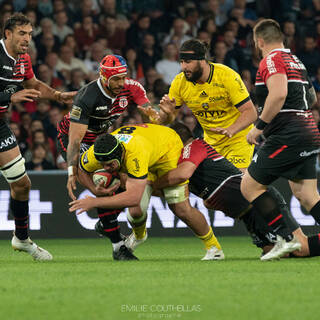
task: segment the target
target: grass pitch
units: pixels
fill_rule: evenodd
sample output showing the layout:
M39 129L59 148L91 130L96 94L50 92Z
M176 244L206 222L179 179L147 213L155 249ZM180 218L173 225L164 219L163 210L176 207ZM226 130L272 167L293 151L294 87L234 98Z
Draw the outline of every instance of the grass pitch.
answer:
M128 320L135 319L212 319L216 320L251 319L265 320L291 319L319 319L320 271L320 258L296 259L285 259L273 262L260 262L259 257L260 251L254 247L246 237L224 237L220 238L226 257L226 261L199 261L205 253L199 240L192 238L151 238L135 252L141 261L115 262L111 259L111 246L105 239L37 240L38 244L48 249L54 256L54 262L35 262L26 254L13 252L8 241L0 241L0 320L38 320L65 319L69 320L122 319Z

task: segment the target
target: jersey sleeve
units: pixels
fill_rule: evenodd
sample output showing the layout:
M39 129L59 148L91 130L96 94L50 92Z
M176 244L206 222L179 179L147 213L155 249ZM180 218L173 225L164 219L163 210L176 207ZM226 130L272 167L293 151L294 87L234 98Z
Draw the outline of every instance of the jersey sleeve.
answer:
M80 90L77 94L74 99L74 102L72 108L70 112L70 121L88 125L87 124L89 123L89 118L94 108L94 99L88 90L88 87L84 87L84 88Z
M149 160L150 156L148 152L148 151L143 148L143 144L139 144L139 143L138 139L135 139L135 147L130 149L131 150L126 150L127 154L126 161L126 167L128 176L132 178L139 179L143 179L147 178L148 173L149 169Z
M194 140L183 148L183 149L178 162L179 164L185 162L191 162L195 164L198 167L201 162L207 157L207 151L205 148L203 143L199 140Z
M231 101L234 106L238 108L239 107L251 99L248 91L246 87L239 74L233 70L229 68L228 67L225 77L225 86L229 93L229 96Z
M34 73L33 71L31 59L29 55L30 54L26 54L25 59L27 63L26 64L24 75L24 80L29 80L33 78L34 77Z
M270 54L264 59L263 59L259 67L259 71L262 79L264 83L266 83L269 77L275 74L287 74L285 64L281 56L281 53L277 52L275 52Z
M181 95L180 95L181 77L178 75L177 75L172 82L169 91L169 95L170 99L172 99L174 98L176 102L176 106L179 107L183 105L183 101Z
M103 168L99 161L98 162L94 156L93 145L89 148L89 149L82 154L80 158L80 165L81 169L88 173L91 173Z
M141 106L145 104L150 102L147 96L146 97L146 92L142 85L137 81L134 81L133 84L130 85L130 91L132 95L133 102L136 104Z

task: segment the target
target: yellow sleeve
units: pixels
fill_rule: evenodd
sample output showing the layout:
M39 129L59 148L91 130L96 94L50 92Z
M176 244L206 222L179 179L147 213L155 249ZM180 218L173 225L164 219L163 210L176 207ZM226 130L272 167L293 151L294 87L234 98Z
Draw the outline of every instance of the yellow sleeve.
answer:
M99 169L101 169L104 167L99 163L94 156L93 148L93 144L88 150L81 155L80 160L80 167L85 171L89 173L91 173Z
M239 107L250 99L250 96L245 85L242 80L239 74L233 70L229 68L225 78L225 86L229 93L230 99L232 103L235 107Z
M176 106L182 106L183 104L183 100L180 94L181 78L180 74L178 74L174 79L171 84L169 91L169 95L170 99L175 98L176 102Z

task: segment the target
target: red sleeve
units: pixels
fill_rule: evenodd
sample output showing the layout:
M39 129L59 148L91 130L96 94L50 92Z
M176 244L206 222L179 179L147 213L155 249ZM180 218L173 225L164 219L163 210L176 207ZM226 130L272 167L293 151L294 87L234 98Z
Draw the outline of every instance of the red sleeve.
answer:
M198 167L201 162L205 159L206 159L208 154L206 149L202 141L198 139L196 139L184 147L180 156L180 158L178 162L179 164L184 162L186 161L194 163L197 167Z
M34 73L33 71L31 59L29 55L30 54L25 54L25 61L24 80L28 80L33 78L34 77ZM21 71L21 68L20 69Z
M143 105L147 103L149 103L149 99L147 98L145 89L143 87L138 81L131 79L129 79L130 89L130 93L131 91L132 98L135 104L139 105Z
M286 69L285 64L281 56L281 52L275 52L270 54L262 60L259 67L259 71L261 76L264 83L266 83L267 80L271 75L279 73L282 74L287 74L287 70Z

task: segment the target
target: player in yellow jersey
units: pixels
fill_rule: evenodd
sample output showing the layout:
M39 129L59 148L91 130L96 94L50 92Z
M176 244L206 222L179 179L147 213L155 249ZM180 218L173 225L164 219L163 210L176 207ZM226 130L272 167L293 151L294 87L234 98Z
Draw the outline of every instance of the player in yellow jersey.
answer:
M125 242L126 246L132 250L138 245L146 240L147 236L146 228L147 210L153 187L148 182L156 179L176 168L183 144L176 132L170 128L153 124L142 124L122 127L110 134L105 134L99 137L94 144L81 156L80 167L89 174L99 169L104 169L110 172L118 172L127 174L125 191L112 196L95 198L93 197L72 201L70 211L76 210L80 213L95 207L110 208L120 208L129 207L128 220L132 226L133 232ZM164 196L172 212L188 225L199 238L204 242L207 252L203 260L222 260L224 256L219 243L215 237L211 228L200 211L190 206L187 180L178 185L162 189Z
M161 110L159 119L154 119L154 123L162 123L167 124L173 122L179 112L181 106L185 104L190 108L204 130L204 140L211 145L221 154L236 166L243 171L248 167L251 161L254 147L246 141L246 136L252 127L252 123L256 120L257 116L256 110L251 100L248 92L239 74L230 68L224 65L210 62L205 59L207 48L205 44L194 38L183 43L180 49L180 61L182 72L176 76L172 83L169 91L169 95L165 95L161 101L160 106Z

